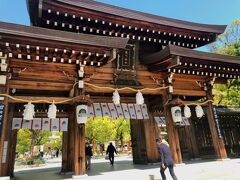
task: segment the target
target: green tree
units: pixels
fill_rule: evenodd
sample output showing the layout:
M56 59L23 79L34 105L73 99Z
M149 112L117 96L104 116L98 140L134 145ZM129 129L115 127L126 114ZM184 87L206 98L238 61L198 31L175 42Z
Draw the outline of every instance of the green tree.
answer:
M23 153L26 152L30 149L31 143L31 137L32 135L30 131L28 130L30 129L20 129L18 132L17 136L17 140L16 151L17 152L21 154L25 154Z
M55 132L57 133L53 133L56 138L51 138L49 139L48 137L48 144L47 142L48 147L50 147L52 149L61 149L62 147L62 132Z
M216 42L214 43L210 46L210 50L214 53L216 53L234 56L240 56L240 19L238 19L233 21L231 25L227 28L226 32L219 36ZM240 88L240 80L234 79L233 80L229 80L227 84L222 85L222 84L215 85L214 88L215 92L215 96L214 100L216 104L221 105L240 105L240 100L239 96Z
M86 138L89 142L94 143L92 142L98 143L102 142L106 142L110 141L114 139L115 132L114 128L114 124L113 124L111 119L106 117L102 118L98 117L94 118L89 118L89 119L86 125Z
M48 138L51 134L51 132L47 131L34 130L28 129L21 129L18 131L17 142L16 151L22 154L27 151L30 151L31 154L33 154L33 150L34 146L45 144L47 141L48 143Z
M121 143L122 146L124 142L126 142L130 140L130 121L122 118L114 119L113 119L106 117L102 118L99 117L95 118L89 118L89 119L86 125L86 140L92 143L97 143L97 144L101 142L106 143L112 140L114 140Z
M120 118L113 121L115 126L116 131L115 136L115 141L120 141L121 145L122 148L124 144L124 142L128 142L130 139L130 120L125 119L121 118Z

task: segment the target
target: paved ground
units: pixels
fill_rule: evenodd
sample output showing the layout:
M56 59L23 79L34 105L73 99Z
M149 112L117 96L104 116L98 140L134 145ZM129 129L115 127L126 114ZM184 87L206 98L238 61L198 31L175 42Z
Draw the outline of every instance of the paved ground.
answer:
M90 180L109 180L107 179L116 180L120 179L123 180L161 180L159 172L159 164L151 165L133 165L131 157L120 157L116 158L116 162L114 166L110 166L109 162L105 160L101 159L92 161L92 169L87 171L88 177L83 179ZM240 159L231 159L233 160L221 161L194 161L188 162L184 165L178 165L175 169L176 174L179 180L240 180ZM61 159L55 159L53 160L49 160L47 166L45 167L17 170L15 172L15 180L44 180L67 179L71 179L72 174L64 175L59 174L61 163ZM171 179L167 170L166 172L167 178Z

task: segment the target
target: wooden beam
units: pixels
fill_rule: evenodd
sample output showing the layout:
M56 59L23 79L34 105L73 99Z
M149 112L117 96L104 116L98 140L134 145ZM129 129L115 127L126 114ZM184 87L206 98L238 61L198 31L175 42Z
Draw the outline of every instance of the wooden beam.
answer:
M106 86L103 84L93 84L100 87L98 87L98 88L86 85L85 84L85 89L84 89L86 93L113 93L113 90L109 88L114 88L115 90L116 86L110 85ZM161 94L162 92L162 90L149 90L147 89L142 92L144 94ZM134 94L137 92L128 89L124 89L124 90L119 91L119 93L128 94ZM137 87L137 88L141 89L143 88L147 88L140 86L142 87ZM155 86L156 87L148 87L151 88L159 88ZM136 87L131 87L135 89ZM119 89L122 87L118 87Z
M74 64L70 64L52 63L46 62L34 61L30 61L14 59L10 59L10 67L13 68L26 68L33 69L39 71L48 71L49 73L51 72L58 71L56 72L63 71L67 72L70 71L75 71L77 70L77 66Z
M66 83L62 83L44 82L28 81L14 80L10 80L9 82L9 86L10 88L19 89L39 90L46 90L63 91L70 91L72 89L73 85L73 84Z
M191 90L185 89L173 89L173 95L177 95L188 96L204 96L205 97L206 96L206 92L204 91Z

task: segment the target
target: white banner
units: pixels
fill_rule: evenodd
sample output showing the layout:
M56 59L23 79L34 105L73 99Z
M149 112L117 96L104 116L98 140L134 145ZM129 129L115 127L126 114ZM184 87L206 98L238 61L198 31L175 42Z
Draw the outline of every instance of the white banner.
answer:
M161 119L158 117L154 117L155 122L157 123L158 127L161 127L162 123Z
M93 105L92 103L89 107L88 105L88 117L94 117L95 115L93 107Z
M102 112L103 116L106 116L111 117L111 114L108 108L107 103L101 103Z
M94 110L95 112L95 116L98 117L102 117L102 112L101 108L100 103L93 103Z
M2 163L6 163L7 157L8 145L8 141L4 141L3 148L2 161Z
M42 122L41 118L34 118L33 121L32 129L39 130L43 129L42 128Z
M149 119L148 110L146 104L142 104L144 105L141 105L142 112L143 114L143 118L145 119Z
M22 127L23 128L31 129L32 127L32 120L23 120Z
M155 120L159 128L160 127L166 127L166 124L165 117L163 116L159 117L154 117Z
M13 118L12 121L12 130L17 129L25 128L30 129L39 130L56 131L68 131L68 118L58 118L50 120L49 118L35 118L32 120L24 120L21 118Z
M12 125L12 130L15 129L20 129L22 125L22 118L13 118Z
M124 118L124 113L122 108L120 104L116 105L115 105L117 112L119 118ZM126 119L129 119L130 115L129 117L129 113L128 116L125 116ZM128 112L128 111L127 110L127 112Z
M53 119L51 119L51 131L59 131L59 119L57 118Z
M50 119L48 118L42 118L42 130L50 131Z
M130 114L128 110L128 105L124 103L122 104L120 105L122 105L122 109L124 114L125 119L130 119Z
M142 111L140 105L136 104L134 104L135 108L136 114L137 119L143 119L143 116Z
M190 124L188 118L184 117L183 116L182 121L184 126L190 126Z
M108 103L108 105L111 115L112 118L118 118L118 115L114 104L112 103ZM122 113L122 115L123 115L123 114Z
M60 131L68 131L68 118L60 118Z
M128 104L128 107L131 119L136 119L137 118L136 115L135 109L133 104Z

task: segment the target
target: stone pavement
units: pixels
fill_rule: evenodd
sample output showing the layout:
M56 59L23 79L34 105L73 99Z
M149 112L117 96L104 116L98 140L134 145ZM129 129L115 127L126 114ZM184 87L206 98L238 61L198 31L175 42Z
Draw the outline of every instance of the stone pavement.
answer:
M114 166L110 166L109 162L105 160L101 159L97 160L92 160L92 165L91 169L87 171L88 177L82 179L86 180L109 180L107 179L116 180L120 179L123 180L162 180L159 171L159 164L149 165L133 165L131 157L117 157ZM233 160L219 161L190 161L183 165L179 165L175 167L175 171L177 176L179 180L240 180L240 159L231 159ZM29 169L17 170L15 172L15 180L43 180L66 179L71 179L72 175L71 174L63 175L59 174L61 163L61 159L56 159L52 160L49 160L46 167L42 167ZM168 170L166 170L167 179L171 179L170 175Z

